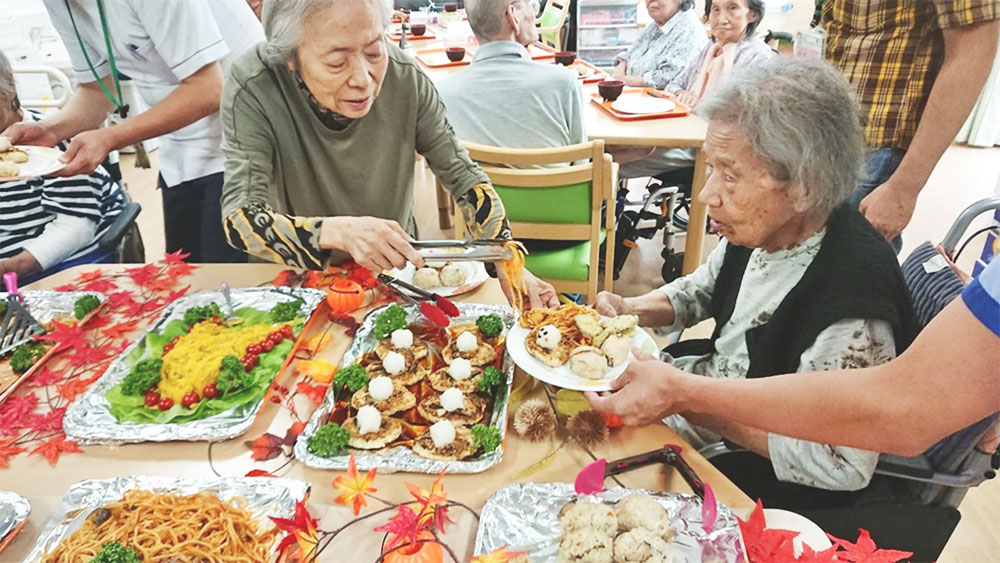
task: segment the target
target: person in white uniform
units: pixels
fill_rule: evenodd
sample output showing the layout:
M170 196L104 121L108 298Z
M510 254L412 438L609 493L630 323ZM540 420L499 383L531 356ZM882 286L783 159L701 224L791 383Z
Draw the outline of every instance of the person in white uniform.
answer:
M192 262L245 262L245 255L227 245L222 229L220 203L224 161L221 149L222 128L218 113L225 74L231 62L249 46L264 40L263 29L245 0L177 0L152 2L139 0L45 0L45 8L68 50L79 86L63 109L37 123L16 123L2 133L16 144L54 145L61 140L73 137L63 158L67 164L58 174L68 176L91 172L106 158L109 152L154 137L161 137L160 172L167 252L188 251ZM129 112L119 90L119 74L130 78L149 109L141 113ZM111 110L127 118L112 126L100 128Z

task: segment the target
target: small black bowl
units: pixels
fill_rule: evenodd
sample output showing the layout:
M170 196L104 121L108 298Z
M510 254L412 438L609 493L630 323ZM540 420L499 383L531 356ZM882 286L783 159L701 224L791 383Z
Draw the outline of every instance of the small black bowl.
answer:
M598 83L598 90L603 99L607 101L615 101L621 94L625 84L619 80L603 80Z
M446 49L446 55L449 60L453 62L457 62L461 61L465 58L466 52L465 48L461 47L452 47Z
M557 63L566 66L571 66L574 62L576 58L576 51L561 51L554 54L556 64Z
M423 36L426 31L426 24L414 24L410 26L410 33L415 36Z

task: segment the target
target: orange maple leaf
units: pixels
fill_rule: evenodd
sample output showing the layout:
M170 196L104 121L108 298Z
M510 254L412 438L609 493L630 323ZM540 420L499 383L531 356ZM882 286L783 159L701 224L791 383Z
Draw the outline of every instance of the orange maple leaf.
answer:
M17 439L17 437L13 437L0 443L0 468L4 469L9 468L9 457L14 456L25 451L25 449L11 444Z
M292 561L312 561L317 554L319 540L317 526L317 519L311 517L303 501L296 501L295 514L292 519L270 517L277 527L286 532L286 536L278 546L278 551L284 555L290 555L290 547L297 545L299 551L287 560Z
M103 329L100 332L105 336L114 339L121 338L135 331L138 324L138 320L132 320L130 321L122 321L116 324Z
M439 507L443 507L447 500L447 496L444 490L443 483L444 474L447 469L447 465L441 472L432 484L430 492L412 483L406 483L405 485L412 495L418 502L421 508L418 517L418 525L423 526L434 519ZM448 521L446 512L443 512L436 523L438 528L443 528L444 521Z
M102 277L104 273L102 269L99 268L92 271L82 273L78 276L76 281L83 283L94 281Z
M336 368L332 363L325 359L317 360L298 360L295 367L296 373L306 376L319 383L326 384L332 381Z
M360 477L356 467L354 453L352 452L349 458L348 468L346 475L338 476L332 483L334 489L344 493L335 498L335 502L346 506L352 503L355 516L359 514L362 507L366 506L367 502L365 498L366 494L374 493L378 490L371 486L375 477L377 468L371 469L364 478Z
M38 454L44 456L48 461L51 466L54 466L59 457L63 453L84 453L75 443L66 439L65 434L61 434L42 444L30 452L30 455Z
M505 563L510 561L517 557L530 553L527 551L507 552L507 544L489 553L473 557L469 563Z
M326 346L332 340L332 336L329 332L324 332L300 344L299 351L303 352L311 356L313 355Z

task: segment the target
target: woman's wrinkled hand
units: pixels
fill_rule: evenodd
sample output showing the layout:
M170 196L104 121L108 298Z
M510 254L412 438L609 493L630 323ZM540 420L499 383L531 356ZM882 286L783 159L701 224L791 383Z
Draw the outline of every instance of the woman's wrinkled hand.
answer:
M641 426L659 422L663 417L680 411L678 387L675 377L682 372L638 348L633 348L632 353L634 357L623 374L611 383L612 392L599 394L591 391L585 394L593 409L601 412L620 416L625 424L631 426Z
M606 291L602 291L598 293L594 306L595 310L602 315L612 317L624 314L630 314L630 310L625 298L616 294Z
M684 90L680 90L674 94L675 98L681 103L691 108L694 108L698 101L694 94L688 91Z
M404 268L407 262L412 262L418 269L424 265L424 260L411 244L412 239L396 221L367 216L357 217L344 216L323 219L320 230L320 247L326 249L337 249L347 252L356 263L376 273L393 268Z
M529 270L524 270L522 277L524 284L524 290L522 294L525 306L529 308L544 308L555 307L559 305L558 293L552 285L536 277ZM512 302L512 296L510 284L503 271L498 268L498 278L503 292L507 299Z
M59 141L53 133L46 127L40 123L36 122L18 122L11 125L6 129L0 133L0 135L8 138L13 145L30 145L52 147L56 145Z

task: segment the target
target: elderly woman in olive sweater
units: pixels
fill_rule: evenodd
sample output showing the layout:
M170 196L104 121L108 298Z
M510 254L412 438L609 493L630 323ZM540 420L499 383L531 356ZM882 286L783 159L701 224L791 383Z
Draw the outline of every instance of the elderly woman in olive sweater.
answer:
M410 243L417 234L412 212L414 155L419 152L460 207L473 239L511 237L503 205L484 174L458 143L433 84L412 60L384 39L393 8L387 0L272 0L266 3L262 16L267 40L234 62L223 96L222 109L226 165L222 204L225 231L230 244L260 258L314 270L349 257L373 271L424 263ZM552 286L526 273L528 303L536 307L558 302Z

